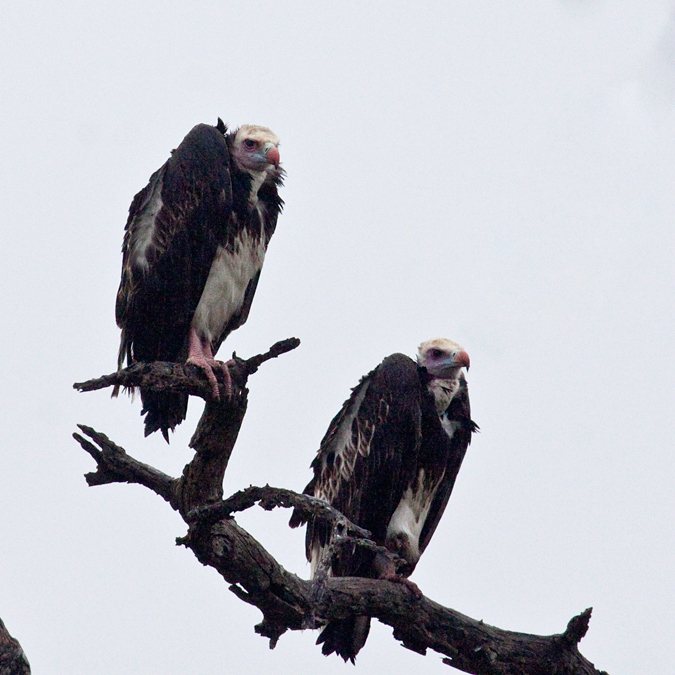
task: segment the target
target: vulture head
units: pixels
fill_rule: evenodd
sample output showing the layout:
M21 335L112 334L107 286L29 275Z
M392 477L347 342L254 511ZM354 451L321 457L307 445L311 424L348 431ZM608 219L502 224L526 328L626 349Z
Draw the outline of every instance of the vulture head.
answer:
M243 125L236 133L232 146L232 153L234 161L241 170L247 171L253 175L265 174L265 179L271 178L277 175L279 171L280 156L278 148L279 144L279 139L272 131L265 127L250 125Z
M446 411L460 387L460 372L462 367L469 369L470 361L468 354L459 344L444 338L437 338L422 343L419 347L417 361L418 365L426 369L431 378L427 386L435 399L437 412L440 414Z
M445 338L436 338L422 343L418 349L417 362L419 366L425 367L429 374L436 378L443 379L456 379L462 367L470 368L469 354L458 344Z

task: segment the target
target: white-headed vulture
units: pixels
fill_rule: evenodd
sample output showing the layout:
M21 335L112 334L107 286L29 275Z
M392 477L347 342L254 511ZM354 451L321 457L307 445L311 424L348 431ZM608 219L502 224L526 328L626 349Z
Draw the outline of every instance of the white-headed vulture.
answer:
M370 531L374 541L407 561L397 580L406 578L411 574L435 531L447 504L472 434L478 428L471 419L467 383L461 368L469 368L469 356L457 343L441 338L421 343L416 362L401 353L389 356L361 380L330 425L312 465L314 475L304 492L326 501L357 525ZM354 616L329 622L318 639L324 654L336 653L353 662L369 632L370 616ZM352 555L338 557L330 569L330 575L396 579L390 565L383 564L382 557L362 547L356 547ZM325 547L330 543L331 527L313 519L307 524L306 553L314 574ZM290 525L299 526L303 519L295 512Z
M122 329L118 368L138 362L168 361L193 363L205 370L215 398L221 396L214 370L222 370L228 392L231 386L227 366L213 358L224 339L247 320L268 245L283 204L277 192L283 178L277 136L265 127L246 125L230 133L219 118L217 126L199 124L193 128L131 204L124 235L122 272L116 305L117 325ZM160 429L167 441L169 432L186 417L187 394L141 390L146 435Z

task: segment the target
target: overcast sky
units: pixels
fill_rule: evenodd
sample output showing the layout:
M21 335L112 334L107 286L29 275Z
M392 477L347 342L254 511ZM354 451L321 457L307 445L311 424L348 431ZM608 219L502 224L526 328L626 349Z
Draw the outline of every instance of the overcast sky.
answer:
M320 654L315 632L285 634L274 651L252 630L261 613L232 596L222 579L174 542L187 528L164 501L140 486L87 487L82 475L95 465L69 436L81 422L104 432L138 458L176 476L192 455L186 447L202 407L197 400L168 447L159 436L144 440L139 400L73 392L72 383L114 371L119 338L113 315L123 230L130 201L196 122L263 123L280 136L286 206L273 238L249 321L226 341L219 356L250 356L291 335L303 340L300 349L266 365L251 378L249 410L224 483L227 494L254 483L302 489L310 476L308 467L327 425L359 378L392 351L413 355L420 341L441 335L461 343L472 357L469 381L474 419L482 429L470 447L446 513L412 578L430 599L501 628L541 634L562 632L572 616L593 605L593 620L580 651L609 674L672 673L675 618L673 267L675 120L675 3L671 0L568 0L493 2L147 2L26 2L0 7L0 253L2 257L0 411L0 616L25 649L35 675L263 673L450 673L437 654L420 657L394 642L389 628L376 623L355 668ZM289 513L247 512L240 520L291 571L307 577L302 532L285 527Z

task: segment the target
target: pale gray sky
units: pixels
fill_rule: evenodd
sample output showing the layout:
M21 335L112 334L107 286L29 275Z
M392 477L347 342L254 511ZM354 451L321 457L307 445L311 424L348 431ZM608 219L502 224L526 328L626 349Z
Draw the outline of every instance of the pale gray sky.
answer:
M501 628L542 634L561 632L571 616L593 605L593 620L580 651L610 675L673 672L674 589L673 253L675 125L675 4L672 0L511 2L182 2L27 2L0 8L0 170L2 289L0 408L0 616L23 645L36 675L234 673L450 672L437 655L422 657L402 649L378 623L354 668L320 655L313 632L285 634L274 652L252 631L261 614L233 597L221 579L173 541L186 527L162 500L139 486L86 487L83 476L94 464L70 437L77 423L91 424L142 460L176 475L191 456L185 447L200 413L197 401L169 447L159 437L143 440L139 401L73 392L70 384L114 370L119 337L113 318L123 229L130 200L196 122L263 123L278 133L288 179L282 195L287 204L274 236L249 322L220 351L249 356L292 334L302 339L301 349L265 366L251 379L249 411L225 481L228 493L254 483L304 488L318 442L353 384L390 352L413 353L420 341L441 335L462 343L471 356L470 386L474 418L482 429L469 450L446 514L413 577L426 596ZM289 569L306 576L302 533L285 528L289 513L251 513L240 519Z

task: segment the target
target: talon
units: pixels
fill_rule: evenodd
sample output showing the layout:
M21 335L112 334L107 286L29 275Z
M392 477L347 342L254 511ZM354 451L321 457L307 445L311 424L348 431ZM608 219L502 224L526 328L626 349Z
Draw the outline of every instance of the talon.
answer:
M203 370L211 386L213 399L218 400L220 399L219 385L212 367L219 367L219 363L214 361L210 362L203 358L199 358L191 356L187 359L186 363L192 364Z
M214 359L209 341L201 339L197 336L196 331L191 326L189 337L189 354L186 362L195 365L203 370L212 388L212 396L214 400L220 400L220 394L218 382L213 369L223 370L225 378L225 386L228 399L231 395L232 386L229 371L226 365L221 362Z

